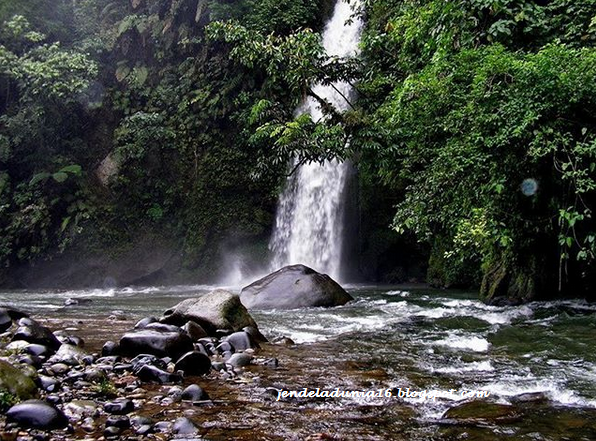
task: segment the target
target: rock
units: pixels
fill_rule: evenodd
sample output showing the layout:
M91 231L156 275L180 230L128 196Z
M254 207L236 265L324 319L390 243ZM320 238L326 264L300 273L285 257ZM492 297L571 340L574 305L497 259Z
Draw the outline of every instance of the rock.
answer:
M192 321L202 326L209 335L214 335L216 330L221 329L225 329L231 331L238 331L247 326L257 327L255 322L241 302L237 295L224 290L216 290L196 298L186 299L164 313L164 317L161 322L179 325L183 325L188 321Z
M242 302L248 309L291 309L307 307L327 307L343 305L353 299L341 286L327 275L318 273L312 269L302 265L292 265L284 267L265 277L256 281L242 289L240 296Z
M161 331L166 332L181 332L182 328L178 326L168 324L160 323L152 323L147 325L146 325L144 329L149 329Z
M131 360L130 364L132 365L132 369L135 374L144 366L147 365L154 366L160 369L165 370L168 364L161 359L153 355L149 354L138 354L135 358Z
M128 399L119 399L114 401L106 403L104 407L105 412L115 415L123 415L134 411L134 405L132 401Z
M113 415L107 418L105 423L106 427L116 427L122 429L128 429L131 425L129 418L127 416L123 415L119 416Z
M135 428L135 433L138 435L144 436L149 434L152 433L153 429L153 426L149 424L145 424Z
M153 428L155 432L162 433L170 432L172 427L172 422L166 421L161 421L154 424Z
M230 344L233 348L235 352L239 352L244 351L248 349L255 349L260 347L252 338L247 332L242 331L236 332L226 337L225 341Z
M77 421L82 420L88 417L92 417L95 418L99 417L99 408L98 404L93 401L89 400L74 400L64 406L64 413L69 419L73 421Z
M118 354L120 349L118 344L112 341L106 341L103 346L102 348L102 352L101 353L102 357L113 356Z
M12 341L23 340L32 343L43 345L55 350L59 348L61 344L60 342L48 328L29 318L23 318L18 321L19 326L16 331L13 337Z
M63 344L67 344L78 347L83 348L84 346L84 340L76 335L72 335L64 331L59 330L53 333L59 341Z
M288 337L283 336L281 337L275 338L273 341L274 344L276 344L288 346L292 346L296 344L292 339Z
M173 425L172 429L173 433L187 435L192 434L196 434L198 431L198 429L193 422L189 419L185 417L181 417L176 420Z
M525 393L512 397L511 400L512 403L521 404L544 404L550 400L544 392L532 392L530 393Z
M158 319L154 317L147 317L140 320L135 324L134 328L137 329L142 329L146 327L148 325L152 323L157 323Z
M16 353L23 353L30 344L27 342L23 340L17 340L9 343L4 349L11 352Z
M204 375L209 373L211 369L211 362L208 356L196 351L192 351L185 354L176 362L175 367L176 371L180 370L184 372L185 375L196 376Z
M123 355L132 357L141 354L153 354L161 357L166 356L170 356L176 359L185 353L193 350L193 343L189 336L182 331L164 331L152 329L140 329L125 334L120 341L120 351Z
M62 344L58 350L47 362L54 363L61 363L66 364L72 366L78 365L82 363L83 358L87 356L87 353L78 347L68 344Z
M221 342L216 348L216 352L220 354L222 354L226 352L234 352L234 350L232 346L229 342L225 341Z
M227 361L226 359L226 363L231 365L234 367L241 367L246 366L250 364L253 357L249 355L244 353L236 353L231 356Z
M35 356L45 356L43 357L50 355L50 349L43 345L35 344L29 344L24 348L24 352Z
M168 372L151 365L143 365L140 369L136 374L141 381L146 382L154 382L162 384L169 383L174 383L181 382L182 378L177 374L172 374Z
M106 427L103 432L105 438L108 439L115 439L120 438L121 432L122 434L122 429L118 427L112 426L106 426Z
M66 307L70 307L82 305L88 305L92 303L93 301L92 299L88 299L80 298L79 299L75 298L69 298L64 301L64 306Z
M41 388L47 392L55 392L59 389L60 385L60 381L52 377L44 376L40 375L38 378L38 381Z
M71 368L67 365L63 363L57 363L50 365L48 369L47 368L48 374L55 375L59 375L67 373L70 369Z
M37 400L29 400L11 407L6 413L7 421L16 423L21 427L48 430L63 428L68 424L68 420L62 412L54 406L43 401Z
M35 397L37 393L37 387L32 379L21 371L9 363L3 360L0 360L0 389L3 389L22 400L25 399L29 399Z
M258 329L251 326L247 326L241 330L249 334L253 340L254 341L258 343L264 343L268 342L268 340Z
M203 327L196 323L192 321L188 321L182 328L191 338L195 342L202 338L207 337L207 332L203 328Z
M130 424L135 428L140 427L144 425L152 425L153 421L149 418L140 415L136 415L130 418Z
M183 390L181 395L181 399L185 401L189 401L196 402L208 400L210 399L208 394L198 385L192 384Z
M521 415L519 414L514 406L478 400L464 402L449 409L443 414L442 419L451 420L457 424L469 424L473 425L480 424L495 424L512 423L521 419Z

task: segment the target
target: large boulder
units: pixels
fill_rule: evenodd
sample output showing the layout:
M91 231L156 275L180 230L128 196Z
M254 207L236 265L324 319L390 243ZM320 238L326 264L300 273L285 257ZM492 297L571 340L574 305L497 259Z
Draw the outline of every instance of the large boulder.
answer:
M198 324L210 335L214 335L216 330L240 331L244 327L249 326L258 327L237 295L224 290L218 289L199 297L185 300L179 303L164 313L164 317L160 320L164 323L174 324L178 326L183 326L187 321L192 321Z
M292 309L306 307L327 307L343 305L353 299L341 286L327 275L319 273L308 267L299 264L284 267L256 281L242 289L240 296L241 301L248 309Z
M37 388L33 380L11 364L3 360L0 360L0 390L2 389L7 391L20 399L29 399L35 397L37 394Z

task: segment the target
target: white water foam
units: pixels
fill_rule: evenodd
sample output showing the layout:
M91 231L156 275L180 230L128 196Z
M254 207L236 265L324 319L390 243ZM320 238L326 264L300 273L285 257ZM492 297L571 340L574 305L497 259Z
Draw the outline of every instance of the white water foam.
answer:
M485 338L474 336L464 336L452 334L447 338L431 342L435 345L448 347L452 349L467 350L478 352L484 352L488 351L490 344Z

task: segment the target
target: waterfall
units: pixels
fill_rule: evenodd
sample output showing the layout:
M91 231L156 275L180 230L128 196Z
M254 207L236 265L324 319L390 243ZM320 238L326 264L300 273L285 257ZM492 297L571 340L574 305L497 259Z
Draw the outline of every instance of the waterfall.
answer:
M341 278L344 219L344 202L343 197L349 170L349 164L331 161L320 164L313 163L300 166L288 179L284 190L279 199L274 230L270 243L270 248L273 253L272 270L285 265L301 263L337 279ZM353 11L349 3L338 0L322 35L322 42L327 55L339 57L355 57L358 53L362 22L358 17L352 17ZM349 109L349 103L345 100L353 94L351 86L344 82L337 82L332 85L316 85L313 89L317 95L329 101L340 112ZM297 109L296 114L309 113L315 122L323 117L319 104L312 97L308 97Z

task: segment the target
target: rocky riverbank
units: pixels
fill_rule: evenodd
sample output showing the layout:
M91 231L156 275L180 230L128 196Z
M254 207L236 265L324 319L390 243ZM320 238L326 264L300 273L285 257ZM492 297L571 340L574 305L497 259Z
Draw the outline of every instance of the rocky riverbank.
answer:
M407 360L389 363L384 361L383 345L370 343L373 334L349 334L317 343L295 345L288 339L266 342L256 341L252 322L235 308L233 296L219 295L221 311L227 310L234 319L211 326L205 320L214 320L204 302L185 301L152 318L117 312L109 316L93 314L85 307L69 309L68 319L57 313L27 318L13 310L4 310L0 317L3 344L2 359L16 368L21 380L5 382L3 387L19 383L25 387L21 400L34 399L42 400L14 409L16 391L2 395L3 415L0 419L0 438L8 440L98 440L120 439L139 440L201 439L214 440L312 440L317 439L358 440L461 439L499 440L509 431L524 439L593 439L596 434L596 415L593 409L556 406L543 394L525 394L508 404L498 403L501 398L491 396L489 400L448 403L451 409L440 418L428 419L420 416L421 404L394 397L383 397L372 400L316 397L287 398L277 401L278 391L310 389L377 390L393 386L419 388L436 381L414 371ZM234 354L249 362L243 366L232 363ZM455 383L442 381L436 386L448 390ZM194 360L189 367L179 361L186 356ZM396 340L384 342L384 346L404 344ZM37 420L32 428L32 414Z

